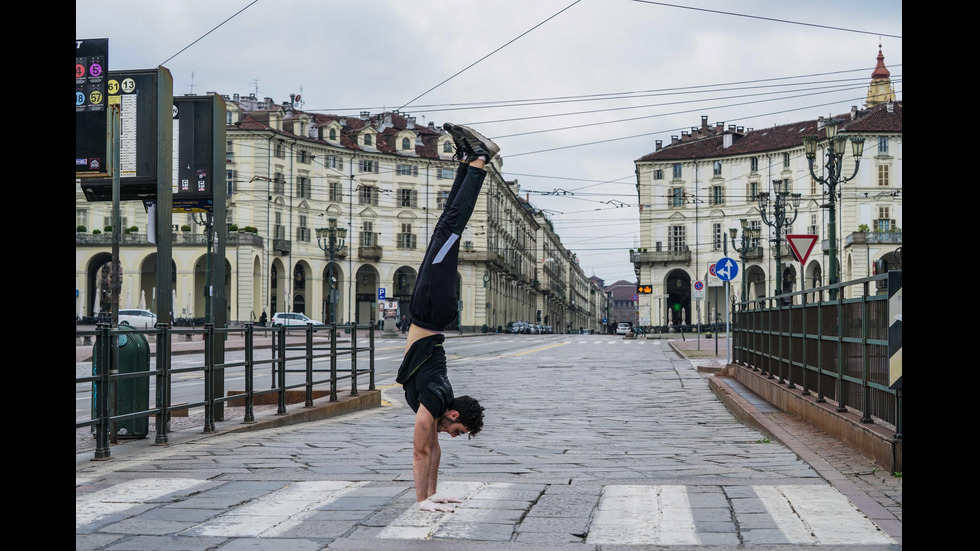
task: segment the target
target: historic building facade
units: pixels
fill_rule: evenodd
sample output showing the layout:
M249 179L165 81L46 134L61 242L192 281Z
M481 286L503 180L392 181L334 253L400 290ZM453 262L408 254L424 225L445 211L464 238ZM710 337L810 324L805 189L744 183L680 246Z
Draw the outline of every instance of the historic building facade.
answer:
M417 270L457 168L451 136L433 124L418 125L414 117L396 112L350 117L303 112L292 100L277 105L271 98L224 97L226 106L227 232L224 281L228 320L232 324L258 320L264 311L270 319L275 312L300 312L322 321L367 323L382 318L381 306L396 303L399 315L407 313ZM492 330L513 320L533 320L542 302L541 281L546 274L539 257L540 219L519 196L518 183L505 181L500 172L502 157L490 162L481 197L462 238L458 281L461 330ZM110 260L110 232L100 233L111 223L109 202L86 202L76 181L76 316L88 317L108 308L105 264ZM173 214L174 318L200 319L205 313L206 251L205 232L200 215ZM154 311L156 248L147 238L147 214L141 202L122 202L122 226L127 229L119 248L122 271L121 308L144 306ZM549 289L549 315L561 320L587 305L583 285L574 278ZM346 230L345 241L330 247L325 229ZM555 238L547 251L567 258L570 254Z
M802 138L807 135L823 136L830 119L821 118L756 130L721 123L711 124L702 116L701 125L672 138L668 146L656 141L656 150L635 161L641 230L641 247L630 254L639 283L653 286L653 293L640 296L638 317L654 325L709 323L723 319L729 299L720 280L710 271L714 263L726 255L739 263L739 274L731 283L730 296L751 299L774 295L776 278L781 278L783 293L825 285L829 282L828 189L811 176ZM900 265L902 240L902 102L895 102L881 54L868 92L869 106L833 117L841 136L864 138L864 151L855 177L836 189L839 282L873 275L875 262L884 259L893 267ZM799 194L799 207L787 210L787 225L780 228L780 243L775 243L771 206L763 213L759 195L768 192L773 198L777 193ZM804 267L794 261L785 238L787 234L818 235L818 239ZM855 162L849 145L843 160L842 178L854 175ZM824 150L817 151L814 169L820 176ZM777 273L776 253L782 260L782 274ZM702 292L695 292L698 280L706 286ZM735 240L729 235L732 227L738 231Z

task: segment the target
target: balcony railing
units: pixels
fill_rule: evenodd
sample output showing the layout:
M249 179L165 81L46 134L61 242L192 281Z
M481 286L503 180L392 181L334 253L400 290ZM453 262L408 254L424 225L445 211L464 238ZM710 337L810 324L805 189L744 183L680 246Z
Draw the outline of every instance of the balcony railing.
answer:
M846 245L863 244L898 244L902 243L902 231L892 231L890 232L854 232L847 236L845 241Z
M383 255L383 247L376 245L368 245L366 246L359 246L358 251L359 259L364 260L380 260Z
M652 251L631 251L630 256L631 262L635 264L642 263L653 263L657 262L668 263L681 263L690 264L692 255L689 247L685 246L680 250Z
M228 232L227 239L227 245L247 245L263 248L263 237L250 232ZM186 232L173 232L172 237L172 246L207 246L206 235ZM112 246L112 233L94 234L76 233L76 245L99 246ZM154 243L150 243L146 234L140 233L120 234L120 246L156 246Z

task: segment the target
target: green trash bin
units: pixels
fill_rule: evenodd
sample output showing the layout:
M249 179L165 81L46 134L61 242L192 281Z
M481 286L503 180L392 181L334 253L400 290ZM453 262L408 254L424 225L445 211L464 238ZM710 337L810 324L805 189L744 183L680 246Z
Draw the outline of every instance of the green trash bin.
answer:
M119 325L118 370L120 374L150 370L150 350L146 336L127 324ZM149 377L136 377L115 381L115 415L122 415L149 409ZM148 434L149 416L121 420L117 424L117 438L145 438ZM99 347L104 343L98 339L93 347L93 376L97 374L97 360L100 355ZM96 402L96 387L94 382L92 388L92 414L93 418L97 415Z

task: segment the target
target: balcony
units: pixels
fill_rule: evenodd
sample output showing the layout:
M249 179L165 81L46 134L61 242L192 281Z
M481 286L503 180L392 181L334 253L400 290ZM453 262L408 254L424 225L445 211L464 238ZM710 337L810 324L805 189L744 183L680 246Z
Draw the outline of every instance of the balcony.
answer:
M227 246L248 245L263 248L263 238L250 232L229 232L227 236ZM172 246L199 246L203 247L207 245L205 233L197 234L186 232L174 232L172 236ZM97 246L112 246L112 233L93 234L76 233L76 245ZM120 246L157 246L153 243L150 243L146 234L140 233L120 234Z
M286 239L273 239L273 247L272 249L274 254L289 255L291 251L291 241Z
M378 245L358 246L358 256L360 260L380 260L383 255L383 247Z
M477 251L472 249L466 250L462 248L459 252L459 259L461 262L484 263L490 263L498 266L502 264L502 260L499 254L491 251Z
M854 232L847 236L845 242L845 246L864 244L902 244L902 231L891 231L889 232ZM829 243L825 242L825 248L829 249Z
M654 263L660 262L665 264L670 263L677 263L690 264L692 255L689 247L685 246L680 250L654 251L648 251L645 249L630 252L630 261L635 264Z

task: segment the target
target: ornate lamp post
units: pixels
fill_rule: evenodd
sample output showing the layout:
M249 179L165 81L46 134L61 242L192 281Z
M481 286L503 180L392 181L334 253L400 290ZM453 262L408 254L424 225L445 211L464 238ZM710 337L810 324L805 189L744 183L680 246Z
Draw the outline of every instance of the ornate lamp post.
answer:
M782 240L781 235L784 228L789 228L796 219L801 199L801 194L784 191L776 191L774 199L770 201L770 192L759 193L758 204L763 222L775 230L775 254L777 266L776 283L775 295L782 295ZM783 180L773 180L773 184L776 190L781 190ZM787 211L791 204L793 210L791 219L787 219L788 213ZM768 212L770 204L772 208L772 215Z
M841 177L845 147L848 137L838 133L839 120L831 119L824 123L827 142L827 151L824 157L822 169L823 176L818 176L814 170L814 164L819 137L814 135L808 135L803 137L804 148L811 176L820 184L828 186L829 192L829 202L820 206L829 209L829 226L828 230L829 246L829 281L831 285L838 283L838 268L836 234L836 203L838 191L837 187L853 179L858 171L864 145L864 137L853 137L849 138L855 163L853 174L845 179ZM831 298L836 298L836 288L831 293Z
M741 275L742 283L741 301L744 302L747 297L747 275L745 271L745 260L748 253L755 250L756 246L753 240L758 238L760 230L748 227L747 218L741 218L740 223L742 231L741 244L741 248L735 247L735 240L738 235L738 228L730 228L729 232L733 250L737 252L742 263Z
M328 303L330 307L329 323L335 323L335 313L333 265L336 253L344 247L348 229L343 227L337 228L337 218L329 218L327 228L316 228L316 233L318 246L327 253L329 258L328 269Z

